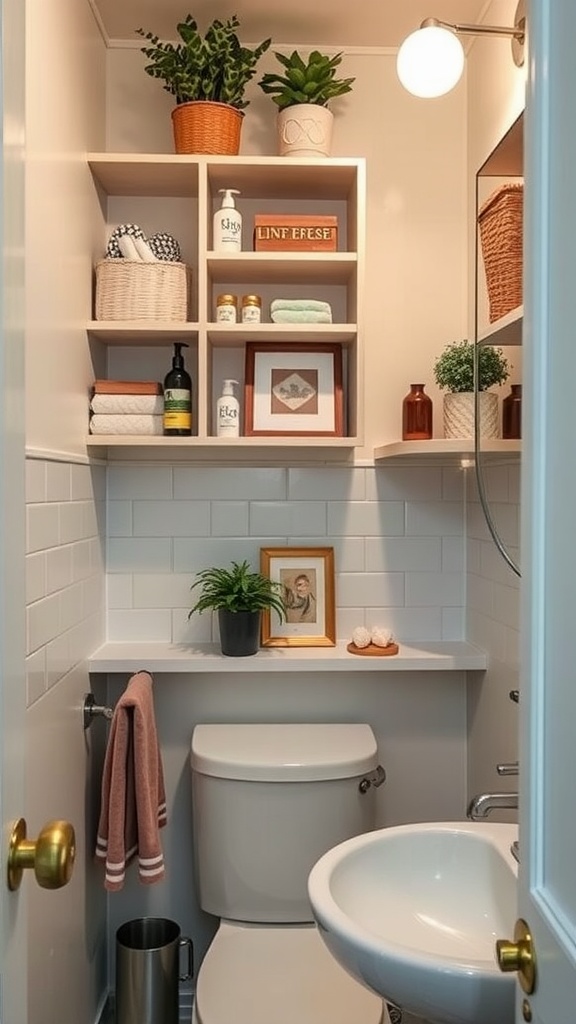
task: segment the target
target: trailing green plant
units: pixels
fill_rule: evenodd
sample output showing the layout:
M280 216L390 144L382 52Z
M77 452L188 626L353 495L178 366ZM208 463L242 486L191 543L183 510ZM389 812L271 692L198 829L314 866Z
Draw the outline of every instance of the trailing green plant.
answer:
M189 613L188 618L196 611L227 609L232 612L254 612L270 608L277 612L281 620L285 617L285 607L280 584L259 572L252 572L247 560L240 563L233 561L230 569L211 567L200 571L190 589L202 588L198 599Z
M456 343L448 344L434 364L434 374L436 382L440 389L445 389L450 392L472 392L474 388L474 345L466 340ZM478 391L484 391L493 386L503 384L509 376L510 368L501 348L482 344L478 349Z
M240 25L236 14L225 22L215 19L202 37L196 22L190 14L176 26L181 43L163 42L154 33L136 29L151 45L141 49L151 62L144 69L150 76L164 81L164 89L176 97L176 104L199 100L221 102L243 110L249 103L244 97L246 87L256 72L257 62L270 46L271 38L266 39L253 50L241 45L236 32Z
M266 73L258 83L261 89L267 94L272 96L273 101L281 109L298 104L310 103L326 107L329 100L351 91L354 78L340 79L335 78L336 70L342 59L342 52L330 57L316 50L311 52L306 63L295 49L290 56L275 52L275 57L287 72L284 74Z

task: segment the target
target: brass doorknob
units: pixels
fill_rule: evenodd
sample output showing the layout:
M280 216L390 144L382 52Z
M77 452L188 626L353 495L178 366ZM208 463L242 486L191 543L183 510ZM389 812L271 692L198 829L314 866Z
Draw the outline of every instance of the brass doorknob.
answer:
M498 965L502 972L518 972L520 985L526 994L531 994L534 990L536 982L536 957L531 934L527 922L521 918L516 921L513 942L505 939L496 940L496 953Z
M15 823L10 837L8 858L7 875L8 888L13 891L19 888L24 870L32 868L39 886L48 889L55 889L65 886L71 878L76 852L74 827L68 822L63 820L53 820L44 825L36 841L26 839L26 821L22 818Z

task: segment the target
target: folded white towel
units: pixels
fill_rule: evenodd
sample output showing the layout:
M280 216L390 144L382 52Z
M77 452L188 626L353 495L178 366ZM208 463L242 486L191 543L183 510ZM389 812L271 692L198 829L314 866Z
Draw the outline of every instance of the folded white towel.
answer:
M140 261L140 257L136 248L134 240L129 235L122 235L118 240L118 244L122 255L124 258L135 261Z
M274 323L332 323L331 313L311 310L295 310L280 309L275 311L271 312L271 318Z
M271 301L271 312L282 310L312 310L318 312L329 313L331 316L331 307L329 303L324 301L311 299L290 299L278 298Z
M146 414L135 415L117 414L94 414L90 421L90 433L95 434L142 435L163 435L163 416Z
M162 415L164 407L164 400L162 395L107 394L94 394L89 406L94 413L115 414L149 414Z

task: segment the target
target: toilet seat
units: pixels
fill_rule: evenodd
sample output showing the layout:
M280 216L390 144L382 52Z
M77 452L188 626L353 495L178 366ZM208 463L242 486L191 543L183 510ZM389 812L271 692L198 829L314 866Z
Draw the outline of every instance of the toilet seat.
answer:
M350 977L331 956L313 924L271 926L222 921L200 968L195 999L195 1020L200 1024L325 1024L382 1024L386 1019L382 1000Z

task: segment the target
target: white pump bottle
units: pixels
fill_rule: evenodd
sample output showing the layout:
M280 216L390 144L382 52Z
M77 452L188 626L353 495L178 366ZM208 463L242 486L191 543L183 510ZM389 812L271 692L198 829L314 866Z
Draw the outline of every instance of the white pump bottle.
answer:
M239 402L234 393L234 385L238 385L238 381L231 379L224 379L221 397L217 400L216 407L216 432L218 437L238 437L240 432L239 428L240 412Z
M224 193L221 208L214 213L213 222L213 247L215 252L240 252L242 247L242 216L235 206L234 195L241 194L235 189L220 189L219 193Z

